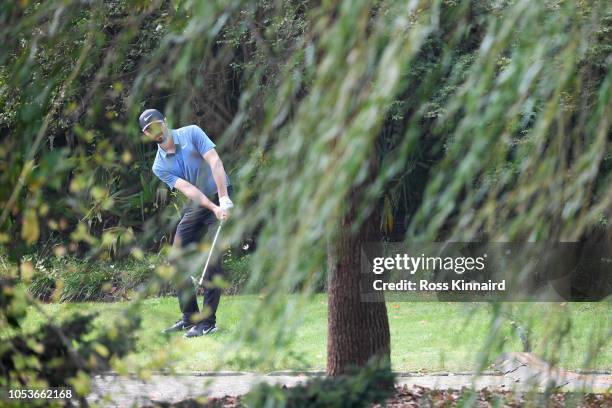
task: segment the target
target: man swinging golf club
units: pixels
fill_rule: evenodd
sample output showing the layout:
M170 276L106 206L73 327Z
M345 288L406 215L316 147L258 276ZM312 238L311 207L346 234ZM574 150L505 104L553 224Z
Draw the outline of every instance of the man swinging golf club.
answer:
M229 209L234 207L230 198L232 188L222 162L215 149L215 145L208 137L201 128L195 125L187 126L176 129L169 129L163 114L156 109L147 109L139 116L139 124L146 138L157 143L158 149L152 169L154 174L172 189L176 188L191 200L184 210L176 231L173 248L183 248L191 244L197 244L204 234L212 242L212 235L218 235L217 224L229 218ZM206 317L198 322L193 320L199 313L194 285L189 275L177 285L178 300L182 316L174 325L164 330L165 333L188 330L184 337L196 337L216 332L216 313L222 290L211 285L213 278L223 273L221 266L221 256L217 256L215 260L209 265L204 276L205 285L203 311Z

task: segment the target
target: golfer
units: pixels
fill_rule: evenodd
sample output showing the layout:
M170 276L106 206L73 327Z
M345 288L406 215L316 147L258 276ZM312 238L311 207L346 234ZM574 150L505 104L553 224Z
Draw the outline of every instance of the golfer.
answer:
M156 157L152 167L153 173L171 189L176 188L190 200L188 205L183 210L181 219L177 227L173 247L183 248L191 244L197 244L203 236L214 234L215 226L229 217L229 209L233 207L230 197L232 188L222 162L215 149L215 145L208 137L201 128L195 125L187 126L176 129L169 129L163 114L156 109L147 109L139 116L139 124L147 139L157 142L158 148ZM196 337L216 332L216 313L222 290L210 284L214 276L222 275L221 256L217 256L214 262L210 264L206 275L203 308L204 319L195 320L199 314L195 288L188 275L177 286L178 299L182 317L173 325L164 330L165 333L188 330L184 337Z

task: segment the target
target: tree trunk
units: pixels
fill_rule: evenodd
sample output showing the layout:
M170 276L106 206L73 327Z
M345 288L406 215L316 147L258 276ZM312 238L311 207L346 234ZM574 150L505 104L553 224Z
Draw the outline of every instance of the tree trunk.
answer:
M334 376L342 374L351 366L363 366L373 356L390 358L390 333L386 307L382 293L380 302L361 302L360 277L361 246L367 241L378 241L380 225L379 208L378 205L356 233L351 234L351 226L355 221L355 209L352 203L358 202L358 194L354 194L348 201L351 208L338 225L338 233L334 240L328 243L328 273L329 277L328 296L328 337L327 360L327 375Z

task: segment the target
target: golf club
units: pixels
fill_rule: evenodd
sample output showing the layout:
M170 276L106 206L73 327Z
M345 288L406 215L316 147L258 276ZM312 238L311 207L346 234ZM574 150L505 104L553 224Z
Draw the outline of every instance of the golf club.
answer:
M192 276L191 277L192 281L196 287L196 289L200 287L202 284L207 271L210 260L216 243L222 226L224 221L220 221L219 225L216 232L212 243L210 249L207 260L206 262L200 278L199 281L195 281L197 280Z

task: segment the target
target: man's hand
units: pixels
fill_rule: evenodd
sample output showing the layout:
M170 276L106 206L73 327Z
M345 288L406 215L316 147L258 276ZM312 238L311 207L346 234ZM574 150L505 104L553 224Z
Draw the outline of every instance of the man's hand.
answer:
M224 218L217 217L221 220L221 219L225 220L225 219L229 218L230 213L229 209L233 208L233 204L231 200L228 196L223 196L219 198L219 206L224 213Z
M229 212L226 210L218 206L213 207L213 211L218 220L226 220L229 216Z
M228 210L234 207L233 203L229 197L230 196L223 196L219 198L219 204L222 209Z
M178 178L175 184L175 187L191 200L198 202L200 206L208 209L214 212L215 216L220 220L226 220L229 216L229 208L233 208L233 204L227 195L220 198L220 206L215 205L215 203L207 198L199 189L188 182L180 178Z

